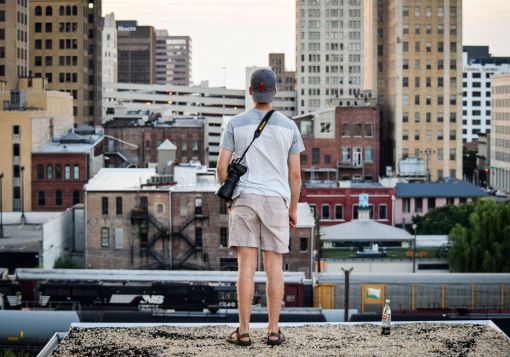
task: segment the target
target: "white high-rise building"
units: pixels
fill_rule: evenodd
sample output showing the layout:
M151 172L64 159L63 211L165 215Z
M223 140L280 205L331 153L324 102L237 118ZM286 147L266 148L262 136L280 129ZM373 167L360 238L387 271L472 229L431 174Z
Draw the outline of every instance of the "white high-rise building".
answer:
M297 75L298 115L330 107L329 99L333 98L353 96L363 88L364 36L364 1L360 0L296 0L296 67Z
M494 57L490 55L488 46L464 46L463 59L463 92L462 115L463 120L462 131L463 142L470 142L478 138L478 133L486 133L491 127L491 76L497 74L510 73L510 57Z
M167 30L156 30L156 84L165 84L170 83L171 73L169 57L169 50L168 45L169 35Z
M113 12L104 16L104 24L102 34L102 73L103 83L116 83L118 74L117 70L117 32L114 13ZM103 106L102 110L103 118L106 113L106 108L103 101ZM103 85L102 91L104 92L110 90Z

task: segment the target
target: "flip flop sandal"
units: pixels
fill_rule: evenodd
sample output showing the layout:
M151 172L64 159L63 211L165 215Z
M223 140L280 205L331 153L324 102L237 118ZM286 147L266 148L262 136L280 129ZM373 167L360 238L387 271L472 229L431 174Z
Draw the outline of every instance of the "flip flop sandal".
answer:
M239 328L237 328L236 331L232 332L227 339L227 342L235 345L242 346L249 346L253 343L252 342L250 338L249 333L240 334L239 332ZM241 338L248 338L248 340L241 340Z
M278 332L272 332L268 334L267 341L266 340L267 345L273 346L277 346L282 345L285 341L285 337L283 334L279 329ZM270 337L278 337L278 339L270 339Z

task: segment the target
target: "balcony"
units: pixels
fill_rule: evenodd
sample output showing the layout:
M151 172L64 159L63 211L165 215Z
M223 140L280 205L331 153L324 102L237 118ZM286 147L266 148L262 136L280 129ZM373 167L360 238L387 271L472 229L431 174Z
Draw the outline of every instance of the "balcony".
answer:
M363 167L363 162L359 161L351 160L337 160L337 168L342 168L355 169L359 169Z

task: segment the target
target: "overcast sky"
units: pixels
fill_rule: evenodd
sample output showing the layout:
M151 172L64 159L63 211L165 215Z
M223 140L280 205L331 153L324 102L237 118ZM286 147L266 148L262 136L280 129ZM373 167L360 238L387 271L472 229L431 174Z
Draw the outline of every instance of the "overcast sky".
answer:
M102 0L103 14L113 12L117 20L138 20L139 25L151 25L158 29L167 29L171 35L188 35L192 37L192 80L196 83L207 79L211 86L225 86L235 89L243 89L245 81L245 67L257 65L264 66L268 64L268 52L285 52L287 65L294 69L295 40L294 36L295 8L295 0L112 0ZM493 55L510 56L510 0L463 0L464 20L463 27L464 45L489 45Z

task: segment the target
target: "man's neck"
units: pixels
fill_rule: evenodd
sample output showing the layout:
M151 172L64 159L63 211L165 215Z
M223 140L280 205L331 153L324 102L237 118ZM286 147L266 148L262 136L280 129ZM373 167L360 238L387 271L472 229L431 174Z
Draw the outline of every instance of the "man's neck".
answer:
M255 103L254 108L255 109L266 112L271 110L272 108L272 103Z

